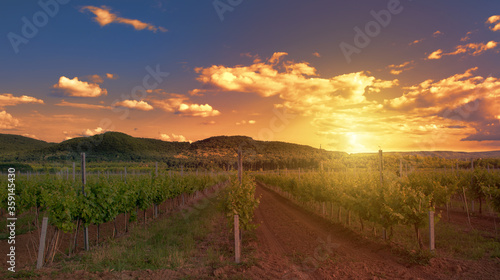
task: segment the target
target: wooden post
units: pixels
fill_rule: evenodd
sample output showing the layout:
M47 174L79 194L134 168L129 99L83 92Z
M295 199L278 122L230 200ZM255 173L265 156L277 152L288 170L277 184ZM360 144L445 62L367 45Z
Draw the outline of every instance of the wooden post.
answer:
M234 215L234 229L235 249L235 261L236 263L240 263L241 253L241 241L240 239L241 235L239 227L239 215L237 214L238 215ZM242 181L242 174L243 170L242 161L242 151L240 148L238 151L238 177L240 185L241 187Z
M75 165L76 167L76 163L74 161L73 164L73 182L75 182L75 177L76 179L75 175L76 169Z
M435 243L434 220L434 211L429 211L429 249L432 253L435 249Z
M82 192L85 197L86 195L85 191L86 179L86 170L85 161L86 163L85 157L85 153L83 153L81 154L82 166ZM86 251L89 251L88 229L88 226L85 226L84 229L84 246Z
M234 230L235 248L235 261L236 263L240 263L241 251L240 245L239 222L239 217L238 215L234 215Z
M156 204L154 204L154 218L157 218L158 214L158 205ZM155 179L157 179L158 175L158 162L155 162Z
M382 188L383 185L383 156L381 148L379 151L379 162L380 178L380 182Z
M400 163L399 174L400 176L398 177L402 177L402 159L400 159Z
M463 193L465 206L466 206L466 209L468 221L469 226L472 228L472 225L471 224L469 211L467 201L464 187L462 186Z
M242 174L243 170L242 161L242 152L240 148L238 151L238 178L241 185L242 181Z
M43 266L43 262L44 258L46 235L47 231L48 217L43 217L42 225L42 229L40 239L38 254L37 264L36 268L39 269Z

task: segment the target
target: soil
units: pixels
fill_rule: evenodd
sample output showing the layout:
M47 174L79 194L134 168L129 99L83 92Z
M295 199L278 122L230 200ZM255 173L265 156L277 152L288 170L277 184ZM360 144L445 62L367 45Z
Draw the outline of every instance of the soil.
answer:
M201 241L191 264L175 271L166 269L135 271L110 271L95 273L83 271L68 273L57 273L54 278L51 273L56 270L50 267L42 269L44 275L40 279L195 279L359 279L497 279L500 274L500 259L484 259L477 261L438 257L432 258L428 265L418 265L409 263L407 259L393 251L391 246L361 236L342 226L310 213L270 190L258 184L256 194L261 197L261 202L255 213L255 221L259 226L255 233L255 237L246 239L241 264L237 266L233 265L229 256L220 256L221 262L228 264L221 267L207 265L205 261L209 244L219 246L224 251L232 251L232 245L224 218L214 220L216 230L210 234L209 239ZM452 221L462 222L458 216L451 216ZM0 248L3 252L5 246L3 241ZM103 228L112 227L106 224ZM122 217L116 220L123 221Z

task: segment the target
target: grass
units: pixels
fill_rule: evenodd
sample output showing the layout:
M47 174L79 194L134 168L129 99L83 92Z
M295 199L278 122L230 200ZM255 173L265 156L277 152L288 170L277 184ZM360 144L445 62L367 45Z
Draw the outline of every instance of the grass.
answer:
M88 271L110 271L158 269L176 269L184 266L191 262L191 257L196 248L197 242L206 238L213 229L213 220L219 215L213 202L201 211L197 211L185 218L179 213L170 218L157 221L145 229L141 227L135 227L129 237L111 241L99 247L92 249L90 253L75 257L70 261L62 263L61 271L67 272L79 269L84 269ZM209 262L215 264L219 254L216 248L209 248Z

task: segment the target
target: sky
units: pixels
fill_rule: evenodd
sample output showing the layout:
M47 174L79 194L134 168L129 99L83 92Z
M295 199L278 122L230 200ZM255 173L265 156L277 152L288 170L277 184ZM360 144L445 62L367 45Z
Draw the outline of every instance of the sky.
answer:
M383 151L419 151L424 150L483 151L500 150L500 2L496 0L463 1L457 0L360 0L356 1L242 0L155 0L133 1L115 0L89 1L52 0L26 1L4 0L0 6L0 133L22 135L50 142L59 142L76 137L90 136L108 131L119 131L135 137L155 138L167 141L194 141L220 135L246 135L258 140L290 142L350 153Z

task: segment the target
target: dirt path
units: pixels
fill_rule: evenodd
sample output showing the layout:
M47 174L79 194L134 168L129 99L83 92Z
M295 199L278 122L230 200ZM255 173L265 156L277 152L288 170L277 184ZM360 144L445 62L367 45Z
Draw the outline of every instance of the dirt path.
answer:
M428 266L409 265L390 252L390 248L385 245L377 244L358 236L339 225L335 225L300 208L281 196L259 185L257 189L257 195L261 195L261 202L255 214L255 219L260 225L257 231L259 242L259 249L262 263L270 262L267 268L272 272L267 279L376 279L380 278L395 279L493 279L500 274L500 266L491 261L483 261L479 262L438 258L434 258Z

